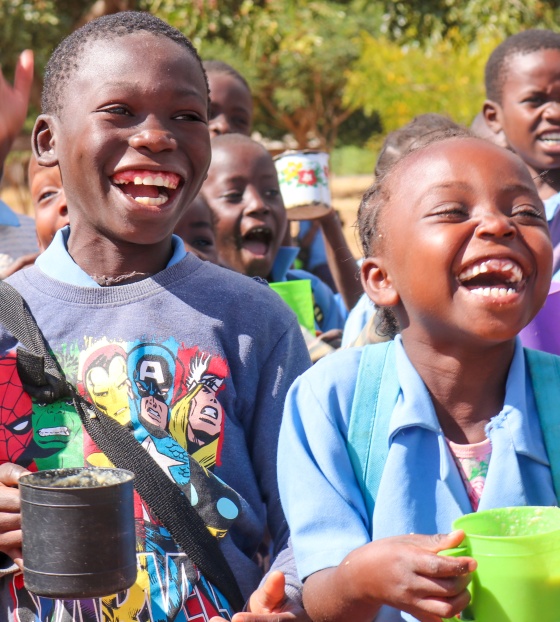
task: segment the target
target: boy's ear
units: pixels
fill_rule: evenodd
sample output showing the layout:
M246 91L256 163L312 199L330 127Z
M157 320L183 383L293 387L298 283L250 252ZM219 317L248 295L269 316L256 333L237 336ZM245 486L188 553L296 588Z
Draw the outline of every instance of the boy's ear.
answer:
M56 156L55 147L54 129L55 119L50 115L45 115L41 114L37 119L34 126L32 134L32 147L34 155L38 163L42 166L50 167L58 164L58 160Z
M377 306L390 307L396 306L400 301L399 295L394 286L390 276L385 268L382 257L367 257L363 262L361 266L361 279L363 287L367 295Z
M503 134L502 113L501 106L492 100L486 100L483 105L482 112L487 125L494 134Z

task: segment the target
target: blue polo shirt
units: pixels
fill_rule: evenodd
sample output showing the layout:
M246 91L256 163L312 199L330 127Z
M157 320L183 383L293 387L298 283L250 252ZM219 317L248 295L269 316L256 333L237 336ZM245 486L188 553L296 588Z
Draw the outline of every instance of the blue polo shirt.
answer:
M70 227L66 226L58 231L48 247L37 259L35 264L49 277L72 285L86 287L99 287L101 286L76 264L68 252L67 247L67 243L70 232ZM186 252L183 241L179 236L172 235L173 252L172 256L167 266L168 268L177 263L186 256Z
M282 502L290 528L297 567L302 579L319 570L338 565L349 552L373 540L408 533L431 534L449 532L455 519L472 510L463 481L448 447L427 389L405 352L401 339L397 336L395 343L397 374L401 390L397 403L391 415L388 437L389 452L381 480L373 518L369 516L347 452L348 427L362 347L342 350L318 362L295 381L287 397L278 450L279 483ZM524 505L557 505L532 389L519 339L507 379L503 409L486 426L486 433L492 444L492 455L479 509ZM415 618L385 606L375 619L379 622L396 622Z

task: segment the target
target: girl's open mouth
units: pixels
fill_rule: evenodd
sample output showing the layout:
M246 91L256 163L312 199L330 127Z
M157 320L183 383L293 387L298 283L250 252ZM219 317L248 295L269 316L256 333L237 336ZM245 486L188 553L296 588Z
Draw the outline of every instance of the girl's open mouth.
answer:
M504 298L520 292L523 288L526 280L523 270L519 264L512 259L491 259L481 260L470 265L463 269L457 278L461 286L467 288L471 294L490 298Z
M128 170L114 174L111 179L113 183L125 194L142 205L153 207L158 207L163 205L173 198L176 190L181 182L181 177L174 173L161 171L137 170Z

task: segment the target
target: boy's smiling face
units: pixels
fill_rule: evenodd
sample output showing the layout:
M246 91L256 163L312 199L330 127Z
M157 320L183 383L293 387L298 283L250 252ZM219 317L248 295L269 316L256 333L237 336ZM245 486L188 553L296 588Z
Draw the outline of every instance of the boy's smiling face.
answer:
M200 65L187 49L166 37L142 31L108 40L97 40L87 43L78 60L78 67L63 88L61 113L55 117L49 117L35 130L40 151L51 152L52 159L59 163L69 207L74 246L90 246L101 238L109 238L118 249L120 244L158 244L168 240L184 209L197 195L210 161L210 148L207 121L207 90Z
M453 344L498 343L510 340L529 322L543 304L548 292L551 276L552 251L543 206L529 173L519 158L507 151L480 139L447 139L433 144L408 157L395 167L387 180L389 197L379 216L380 237L374 257L365 259L362 272L368 293L375 303L394 308L406 342L406 334L415 335L415 340L449 345Z
M548 169L560 169L560 50L552 49L544 49L532 53L514 55L506 61L506 75L502 90L502 100L500 104L493 102L485 102L485 114L488 124L496 131L503 131L509 145L523 160L535 174L539 174Z
M276 169L270 155L258 144L240 137L238 142L229 141L225 144L214 142L212 162L207 179L202 189L202 194L213 214L214 227L219 255L227 266L245 275L266 278L270 273L287 226L287 216L280 192Z

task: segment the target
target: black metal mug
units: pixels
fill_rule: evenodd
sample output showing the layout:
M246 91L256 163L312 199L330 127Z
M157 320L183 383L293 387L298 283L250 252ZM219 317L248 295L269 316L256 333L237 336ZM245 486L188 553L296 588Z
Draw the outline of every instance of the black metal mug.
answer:
M71 468L44 471L23 476L19 480L23 542L24 583L28 590L38 595L52 598L75 599L102 597L127 589L135 582L137 573L133 491L134 474L123 469Z

